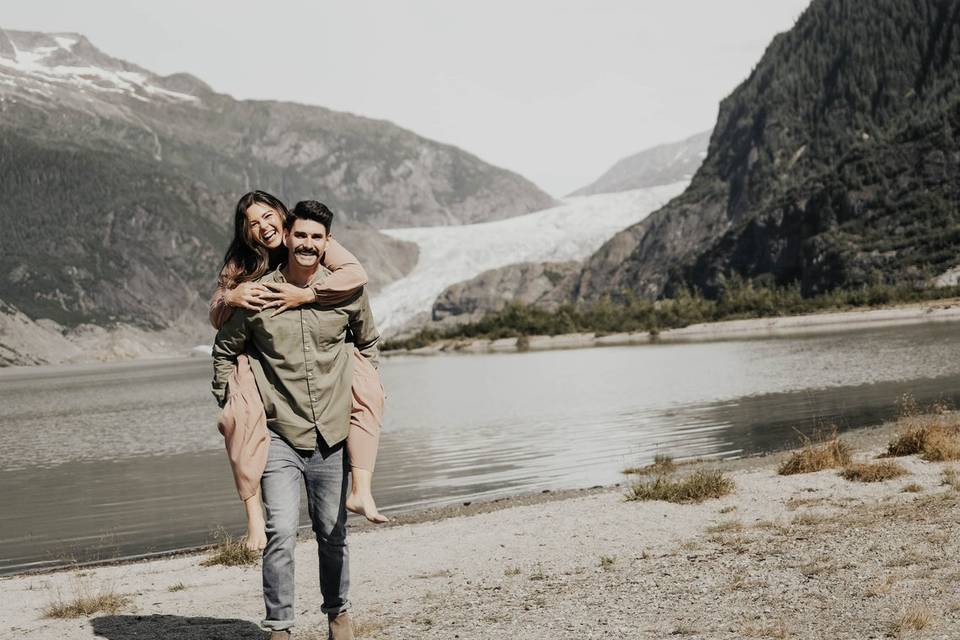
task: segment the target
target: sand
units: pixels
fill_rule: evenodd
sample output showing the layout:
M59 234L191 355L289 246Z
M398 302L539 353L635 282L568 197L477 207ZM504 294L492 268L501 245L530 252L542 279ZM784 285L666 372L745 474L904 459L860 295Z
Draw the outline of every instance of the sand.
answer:
M779 454L707 466L724 470L737 483L734 494L694 505L625 501L625 486L534 496L420 514L388 528L358 527L351 532L352 600L360 638L807 638L960 638L960 568L956 560L960 546L960 492L943 483L943 471L958 465L899 458L910 474L887 482L867 484L845 481L835 470L785 477L776 475ZM0 579L0 637L41 639L80 638L142 639L263 638L255 623L261 614L259 567L201 567L202 554L146 562ZM314 541L302 541L297 550L298 638L322 638ZM79 590L107 589L129 596L129 603L117 614L62 620L43 619L42 608L59 598L69 599ZM859 460L879 454L892 426L850 434ZM904 622L926 626L919 632L902 629ZM910 484L920 492L903 491Z

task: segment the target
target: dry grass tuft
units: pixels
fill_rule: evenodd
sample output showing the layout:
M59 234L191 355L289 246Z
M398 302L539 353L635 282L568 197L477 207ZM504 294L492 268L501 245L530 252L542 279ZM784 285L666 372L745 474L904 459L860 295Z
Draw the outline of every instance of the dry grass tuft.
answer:
M903 492L912 493L920 493L924 491L924 487L916 482L912 482L904 486L902 490Z
M844 468L840 473L842 477L850 481L867 482L873 482L884 481L902 476L908 473L906 469L897 463L889 461L882 461L875 463L858 463L852 464Z
M944 461L960 459L960 421L956 412L951 411L945 403L934 403L922 412L910 396L904 396L901 400L898 433L888 445L886 456L895 457L911 455L918 455L929 461Z
M792 525L801 526L815 526L823 524L831 520L828 516L822 513L813 511L807 511L798 514L792 518L791 523Z
M130 604L130 598L117 592L110 586L102 585L97 588L92 587L88 581L78 579L74 589L75 593L73 597L65 601L59 593L55 600L43 608L42 615L47 618L74 618L88 616L101 613L116 614Z
M670 631L670 635L677 636L695 636L701 633L697 627L683 623L677 625Z
M698 503L707 499L716 498L729 494L734 490L735 486L734 482L719 471L698 471L682 479L676 480L663 476L659 476L652 480L637 483L632 486L626 496L628 500L660 500L677 503Z
M894 584L898 581L896 576L889 575L885 578L877 582L873 585L867 588L865 592L865 597L879 597L890 593Z
M721 522L707 527L706 532L712 534L735 532L743 532L744 526L742 522L735 520L728 520L730 521Z
M667 475L674 472L678 465L671 456L664 454L656 454L652 463L642 467L629 467L623 470L623 473L629 475Z
M205 560L201 562L201 566L213 566L217 565L230 566L246 566L255 565L261 558L261 552L248 549L245 545L243 538L232 538L225 530L220 527L213 536L219 542L213 549L213 554Z
M616 561L616 557L606 556L600 556L599 561L599 567L605 571L609 571L613 569Z
M380 622L372 620L355 620L352 625L354 636L359 639L370 638L376 638L384 629L384 625Z
M896 620L891 623L889 630L891 634L900 639L906 633L912 631L918 632L923 630L931 624L933 617L929 611L921 607L917 607L906 611Z
M942 471L942 484L949 486L956 491L960 491L960 474L956 468L948 467Z
M791 633L785 622L781 621L775 624L764 625L758 626L748 625L741 629L742 636L748 638L773 638L776 640L786 640L791 637Z
M817 472L822 470L841 467L851 463L851 448L834 434L829 440L818 443L808 441L802 449L793 452L789 458L780 465L777 472L781 475L788 475Z
M168 587L168 592L177 592L182 591L186 589L186 587L183 582L179 582L175 584Z

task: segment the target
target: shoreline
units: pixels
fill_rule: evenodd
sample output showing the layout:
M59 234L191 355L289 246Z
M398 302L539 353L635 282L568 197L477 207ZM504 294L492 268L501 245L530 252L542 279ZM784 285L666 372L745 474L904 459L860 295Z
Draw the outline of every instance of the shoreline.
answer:
M520 338L484 339L456 338L446 339L418 349L400 349L380 352L383 357L505 353L624 346L759 339L818 334L920 324L928 322L960 322L960 297L884 307L826 312L802 315L753 318L702 323L656 332L630 332L600 335L589 333L527 336L525 346ZM81 355L64 362L27 365L0 365L0 378L68 371L81 371L105 366L116 367L184 362L210 358L195 346L174 351L148 352L132 357L105 358L97 354Z
M601 335L590 333L563 334L554 336L527 336L525 345L522 338L483 339L457 338L445 339L417 349L401 349L382 352L385 357L402 356L422 356L461 353L465 354L518 352L618 346L704 342L771 338L818 334L920 324L930 322L949 322L960 321L960 299L950 298L887 307L825 312L812 314L741 319L702 323L652 333L647 331Z
M960 634L960 599L953 586L959 573L949 561L959 545L960 491L943 484L944 469L959 469L956 463L929 463L912 456L895 459L909 471L904 478L878 483L853 483L839 477L836 469L782 477L774 472L786 450L751 457L686 465L679 473L700 469L724 471L737 485L733 494L698 504L624 501L624 485L537 494L433 509L396 517L393 525L350 527L352 595L359 638L519 638L568 637L609 638L882 637L907 613L923 609L937 638ZM193 553L163 559L0 578L0 619L13 635L31 639L119 637L202 639L221 632L237 638L261 638L255 626L261 612L258 567L200 567L204 554ZM322 621L316 601L316 543L307 539L297 543L299 638L315 640ZM42 618L43 607L80 591L104 588L129 598L118 613L64 620ZM898 426L890 422L842 434L860 461L875 458Z

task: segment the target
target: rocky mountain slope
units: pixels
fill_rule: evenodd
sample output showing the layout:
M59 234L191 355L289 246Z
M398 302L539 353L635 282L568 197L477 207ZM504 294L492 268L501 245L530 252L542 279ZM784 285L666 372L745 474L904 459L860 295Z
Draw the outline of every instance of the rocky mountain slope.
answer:
M586 299L629 291L648 296L668 295L684 283L715 295L726 276L736 273L761 283L799 283L806 294L869 283L927 279L955 265L960 233L960 4L949 0L886 0L864 3L847 0L814 0L790 31L776 36L748 78L721 105L707 156L685 193L657 212L611 239L553 294L560 299Z
M179 327L186 342L202 330L205 303L231 230L232 209L238 195L252 188L264 188L290 201L308 197L324 199L338 214L335 231L375 273L374 287L383 286L409 272L416 261L417 247L375 231L380 226L440 225L506 218L551 206L555 201L520 176L486 164L460 149L427 140L387 122L292 103L234 100L186 74L161 76L103 53L78 34L46 34L0 30L0 220L6 231L0 238L0 313L11 321L0 324L0 341L5 363L52 361L21 339L29 322L47 321L32 328L73 337L75 328L125 325L136 334Z
M432 306L430 317L432 327L443 327L458 323L475 322L483 318L486 313L500 311L513 301L528 305L537 305L562 280L579 271L581 264L576 261L560 262L529 262L509 265L486 271L469 280L451 285L440 294Z
M594 182L572 193L571 196L589 195L629 190L667 184L683 180L690 180L705 158L710 135L708 130L689 137L681 141L658 145L622 159L616 163Z

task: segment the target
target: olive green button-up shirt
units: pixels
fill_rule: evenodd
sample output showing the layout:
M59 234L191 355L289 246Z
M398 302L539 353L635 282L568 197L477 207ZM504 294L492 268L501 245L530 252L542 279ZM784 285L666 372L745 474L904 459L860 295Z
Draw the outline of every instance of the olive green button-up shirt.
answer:
M229 377L239 355L247 353L263 401L268 427L297 449L311 451L316 447L318 434L329 447L347 438L352 401L352 345L345 341L348 328L359 351L377 367L379 334L375 326L367 294L364 289L347 302L336 305L309 304L274 315L275 308L257 312L237 309L218 331L213 348L214 366L213 393L220 405L224 405ZM286 282L279 269L262 277L258 282ZM310 285L330 273L322 268Z

